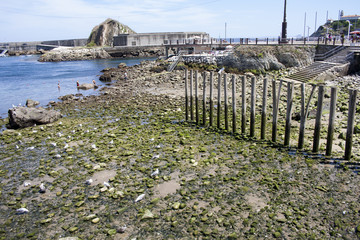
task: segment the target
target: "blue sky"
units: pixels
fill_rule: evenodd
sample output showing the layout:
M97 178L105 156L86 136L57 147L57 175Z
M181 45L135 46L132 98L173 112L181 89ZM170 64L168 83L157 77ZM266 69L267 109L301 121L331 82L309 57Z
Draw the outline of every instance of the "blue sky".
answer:
M108 18L113 18L130 27L138 33L155 32L203 31L209 33L213 37L225 37L225 21L227 25L227 37L276 37L280 35L283 15L284 0L167 0L30 0L15 0L7 1L3 0L0 9L0 42L11 42L53 40L79 38L88 38L92 28ZM358 0L345 0L341 1L327 0L287 0L288 37L293 37L304 34L304 16L306 11L307 19L307 24L310 28L310 33L315 29L315 15L317 11L317 27L325 22L327 13L330 19L338 19L339 10L343 10L346 15L360 14L360 5Z

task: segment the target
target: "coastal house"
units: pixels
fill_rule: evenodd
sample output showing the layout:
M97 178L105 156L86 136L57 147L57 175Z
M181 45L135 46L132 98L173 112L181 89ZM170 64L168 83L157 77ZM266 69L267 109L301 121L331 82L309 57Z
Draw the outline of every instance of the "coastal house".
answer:
M114 36L113 43L113 47L120 46L159 46L175 44L191 44L195 43L197 44L202 43L206 44L211 42L210 35L205 32L164 32L162 33L148 33L126 34L119 34L118 36Z
M348 15L344 16L340 16L340 20L350 20L348 21L353 20L360 20L360 15Z

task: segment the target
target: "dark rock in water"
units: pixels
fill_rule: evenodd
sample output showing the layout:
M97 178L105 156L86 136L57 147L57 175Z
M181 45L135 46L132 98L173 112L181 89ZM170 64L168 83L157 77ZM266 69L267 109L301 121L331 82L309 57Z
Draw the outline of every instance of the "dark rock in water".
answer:
M57 99L64 101L70 101L76 98L75 95L71 94L67 94L69 95L61 96Z
M112 80L111 73L105 73L99 77L99 80L103 82L111 82Z
M60 118L62 117L60 113L54 110L49 110L33 108L21 107L17 107L15 108L9 109L8 113L9 119L9 126L14 129L21 128L30 127L30 126L46 124L51 123L56 121Z
M34 107L40 104L40 102L32 100L33 99L27 99L26 104L27 107Z
M94 87L94 89L98 88L98 86L94 84L90 83L85 83L80 85L76 88L84 90L93 89Z
M127 64L125 63L120 63L118 66L118 68L126 68L127 66Z
M88 45L89 43L93 43L99 46L112 46L113 42L113 37L118 35L121 34L130 34L137 33L127 26L115 20L109 18L105 21L99 25L93 28L89 38L88 39Z

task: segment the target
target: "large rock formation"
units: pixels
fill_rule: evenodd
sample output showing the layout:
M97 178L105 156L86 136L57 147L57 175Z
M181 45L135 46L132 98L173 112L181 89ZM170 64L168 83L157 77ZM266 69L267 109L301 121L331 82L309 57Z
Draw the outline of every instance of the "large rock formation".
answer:
M104 59L111 58L111 57L104 49L100 48L56 48L42 55L39 59L40 62L49 62L66 61L85 60L100 59Z
M137 33L127 26L115 20L109 18L105 21L99 25L93 28L91 33L88 39L88 45L89 43L93 43L99 46L112 46L113 42L113 37L118 35L121 34L130 34Z
M234 53L224 58L217 62L218 65L226 66L235 68L241 71L251 70L266 71L277 70L285 68L294 67L300 67L309 65L313 62L313 58L315 54L315 47L307 46L264 46L240 46L236 48Z
M9 109L8 113L9 117L9 122L10 128L15 128L13 129L29 127L31 126L51 123L58 120L60 117L61 119L61 114L58 112L54 110L49 110L33 108L21 107L17 107L15 108Z

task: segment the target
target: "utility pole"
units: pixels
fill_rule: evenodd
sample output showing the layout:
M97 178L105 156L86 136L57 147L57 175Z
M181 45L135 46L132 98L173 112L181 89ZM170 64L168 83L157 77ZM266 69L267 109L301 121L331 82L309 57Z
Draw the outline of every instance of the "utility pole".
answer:
M227 32L227 23L225 21L225 40L226 42Z
M286 15L286 11L287 1L285 0L284 5L284 15L282 24L282 28L281 43L288 43L287 38L287 28Z
M303 38L305 39L306 23L306 13L305 11L304 24L304 29Z

